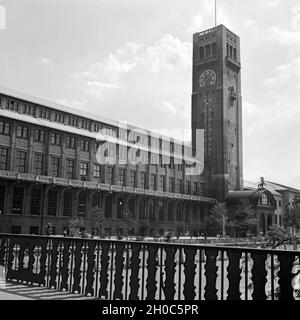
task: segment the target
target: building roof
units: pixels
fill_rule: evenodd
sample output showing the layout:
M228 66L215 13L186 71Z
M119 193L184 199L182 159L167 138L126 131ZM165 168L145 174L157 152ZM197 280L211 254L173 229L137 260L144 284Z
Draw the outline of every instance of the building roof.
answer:
M270 183L269 181L265 181L266 184L265 189L269 190L274 196L280 196L282 195L278 192L276 191L279 190L275 188L274 184ZM257 183L250 181L244 180L244 189L251 190L257 190L258 185L258 181Z
M73 108L51 101L16 91L15 90L3 87L0 86L0 94L1 94L21 100L31 103L39 105L53 109L63 112L69 113L73 115L76 115L80 117L110 125L115 127L143 130L149 135L151 134L154 137L161 137L166 140L172 139L175 143L183 145L187 147L187 148L191 148L190 143L185 142L163 134L151 130L128 124L127 122L118 121L107 118L97 115L92 114Z
M300 189L299 189L292 187L276 183L269 181L265 181L267 185L271 185L275 190L280 191L286 191L286 190L297 193L300 193Z
M225 199L225 202L230 203L237 203L242 200L244 200L257 201L262 195L263 194L267 194L270 198L274 207L276 204L276 202L272 193L267 189L263 188L263 189L250 190L236 191L230 191L227 195Z

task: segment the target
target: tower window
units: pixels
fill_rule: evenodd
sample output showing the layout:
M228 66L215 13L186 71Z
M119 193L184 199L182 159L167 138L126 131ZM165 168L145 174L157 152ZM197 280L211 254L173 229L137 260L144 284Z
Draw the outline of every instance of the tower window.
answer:
M212 43L212 47L211 45L212 50L212 54L213 56L217 55L217 50L216 43Z
M200 48L200 59L203 59L204 57L204 48L202 45Z
M211 55L211 46L210 45L206 45L205 48L206 53L206 57L210 57Z

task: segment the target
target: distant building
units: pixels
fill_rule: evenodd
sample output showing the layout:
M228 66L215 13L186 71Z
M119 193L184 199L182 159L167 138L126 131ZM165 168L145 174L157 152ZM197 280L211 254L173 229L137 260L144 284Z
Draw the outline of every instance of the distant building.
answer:
M240 201L249 200L253 205L256 211L258 220L258 232L264 234L267 232L271 225L276 225L282 227L284 226L283 220L286 213L287 207L291 200L300 200L300 190L295 188L265 180L265 185L263 189L259 190L258 188L258 184L250 181L244 181L244 191L237 191L229 192L225 200L226 203L229 210L235 210Z
M262 234L265 235L269 228L274 224L275 216L276 201L272 193L267 189L256 189L258 188L252 190L234 191L229 192L225 200L229 215L236 211L238 207L242 202L247 203L255 210L255 214L257 219L257 233L258 235Z

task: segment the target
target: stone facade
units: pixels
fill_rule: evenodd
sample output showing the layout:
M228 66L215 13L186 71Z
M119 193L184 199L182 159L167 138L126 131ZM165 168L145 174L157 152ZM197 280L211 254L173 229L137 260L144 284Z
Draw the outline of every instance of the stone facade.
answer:
M160 136L144 130L145 134L136 133L137 128L131 127L124 128L117 122L90 115L46 101L31 97L5 89L0 89L0 232L31 233L44 233L45 225L50 221L55 228L57 234L62 234L63 230L68 227L70 218L79 217L85 220L86 230L91 233L111 235L132 233L136 234L161 235L168 231L184 234L200 232L201 221L215 200L204 196L202 175L188 175L186 171L192 159L189 155L192 151L180 142L170 138ZM104 151L104 157L109 163L98 163L98 154L100 145ZM135 158L127 161L133 154Z
M219 201L223 201L227 193L232 190L243 190L242 139L242 118L240 44L239 37L222 25L209 30L194 34L193 41L193 82L192 105L192 140L193 148L197 148L196 141L196 129L205 129L205 163L206 195L217 198Z

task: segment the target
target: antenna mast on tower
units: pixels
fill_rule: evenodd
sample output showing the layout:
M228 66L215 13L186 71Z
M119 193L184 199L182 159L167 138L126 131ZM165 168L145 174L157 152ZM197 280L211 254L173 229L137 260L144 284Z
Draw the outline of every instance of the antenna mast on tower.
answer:
M215 26L217 26L217 0L215 0Z

